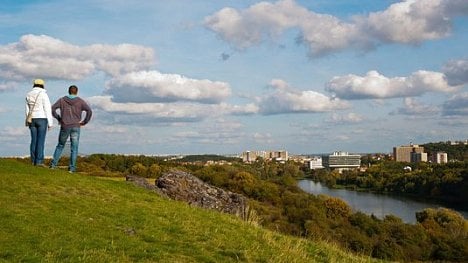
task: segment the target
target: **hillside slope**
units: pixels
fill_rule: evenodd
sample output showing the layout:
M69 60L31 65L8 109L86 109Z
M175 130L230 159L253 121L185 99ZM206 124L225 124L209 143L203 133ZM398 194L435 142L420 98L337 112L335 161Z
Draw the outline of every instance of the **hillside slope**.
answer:
M0 159L0 262L40 261L63 262L250 262L369 262L374 260L350 255L329 244L318 243L274 233L246 223L234 217L216 212L195 208L182 203L164 199L153 193L136 187L123 181L92 177L78 174L69 174L64 171L33 167L14 160Z

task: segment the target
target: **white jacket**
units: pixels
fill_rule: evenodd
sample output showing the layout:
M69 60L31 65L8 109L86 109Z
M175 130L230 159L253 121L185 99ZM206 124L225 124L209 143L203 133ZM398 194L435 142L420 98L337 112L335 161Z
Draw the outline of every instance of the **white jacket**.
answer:
M26 105L25 110L26 117L30 109L32 109L32 118L47 118L48 122L48 127L53 127L53 118L51 112L51 104L48 96L45 89L37 87L34 87L31 91L27 93L26 98ZM36 100L37 96L37 101L35 105L34 104Z

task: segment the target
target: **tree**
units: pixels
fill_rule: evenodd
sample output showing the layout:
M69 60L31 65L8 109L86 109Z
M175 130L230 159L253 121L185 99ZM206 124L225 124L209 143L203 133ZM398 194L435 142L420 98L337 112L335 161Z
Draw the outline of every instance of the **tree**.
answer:
M142 164L137 162L137 163L132 166L130 170L132 174L143 177L146 177L147 173L147 167Z

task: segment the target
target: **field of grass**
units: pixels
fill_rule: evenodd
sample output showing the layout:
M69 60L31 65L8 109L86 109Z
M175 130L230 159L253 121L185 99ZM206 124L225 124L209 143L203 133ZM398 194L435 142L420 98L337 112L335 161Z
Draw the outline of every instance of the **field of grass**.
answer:
M14 160L0 159L0 262L374 262L370 258L354 256L345 252L330 244L310 241L278 234L244 222L232 216L189 206L183 203L165 199L151 192L137 187L122 180L113 180L88 176L81 174L70 174L65 171L35 167Z

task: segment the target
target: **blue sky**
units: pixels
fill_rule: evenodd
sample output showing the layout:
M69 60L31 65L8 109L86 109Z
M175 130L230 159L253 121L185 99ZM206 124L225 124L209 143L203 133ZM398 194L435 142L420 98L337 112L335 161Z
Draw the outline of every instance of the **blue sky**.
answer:
M29 132L24 126L24 98L34 78L43 78L52 103L65 94L69 85L74 84L80 88L79 95L89 102L94 111L93 119L82 131L80 153L195 154L228 154L251 150L287 150L292 154L323 153L339 150L351 152L390 152L394 145L468 139L468 2L463 0L362 0L204 1L200 0L146 1L96 0L13 1L7 0L0 7L0 156L28 154ZM47 135L46 155L52 155L59 128L55 126Z

